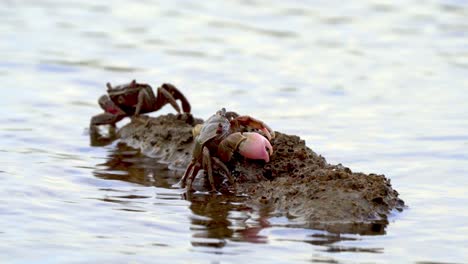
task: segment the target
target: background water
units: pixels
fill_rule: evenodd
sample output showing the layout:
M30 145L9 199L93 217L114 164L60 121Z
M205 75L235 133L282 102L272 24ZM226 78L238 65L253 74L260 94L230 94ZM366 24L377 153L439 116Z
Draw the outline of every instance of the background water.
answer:
M393 1L368 0L364 1L225 1L214 3L195 1L112 1L112 5L85 1L7 0L0 3L0 181L0 261L20 263L78 263L101 262L123 263L160 262L200 263L369 262L387 263L406 262L468 262L468 2L461 0ZM90 116L101 112L96 102L108 81L118 85L133 79L150 83L155 87L165 81L177 85L191 101L195 116L206 118L222 106L260 118L277 130L300 135L313 150L323 155L332 163L341 163L356 171L384 173L409 206L403 213L394 214L383 235L334 234L298 227L285 218L252 210L234 199L197 197L191 202L184 200L180 190L170 188L176 177L136 151L115 143L104 147L91 147L87 129ZM155 115L174 111L167 106Z

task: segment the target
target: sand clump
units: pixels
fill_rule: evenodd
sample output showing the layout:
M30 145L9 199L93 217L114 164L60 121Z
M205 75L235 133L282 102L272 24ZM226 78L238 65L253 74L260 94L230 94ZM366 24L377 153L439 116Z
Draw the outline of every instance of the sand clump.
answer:
M384 175L357 173L340 164L336 165L328 164L325 158L311 150L298 136L276 132L276 138L271 141L274 151L269 162L247 160L236 154L228 165L236 179L236 192L246 194L246 204L253 207L271 207L273 211L311 226L338 232L369 233L388 223L388 217L392 210L403 210L404 202L398 198L398 192L392 188L390 181ZM168 164L169 169L183 170L190 162L194 141L191 129L197 124L203 123L201 119L193 118L190 114L179 115L167 114L155 118L143 116L133 119L132 122L120 129L119 133L122 141L133 147L141 149L143 153L154 158L159 162ZM218 175L216 183L218 190L225 191L231 189L224 175ZM215 174L220 172L214 167Z

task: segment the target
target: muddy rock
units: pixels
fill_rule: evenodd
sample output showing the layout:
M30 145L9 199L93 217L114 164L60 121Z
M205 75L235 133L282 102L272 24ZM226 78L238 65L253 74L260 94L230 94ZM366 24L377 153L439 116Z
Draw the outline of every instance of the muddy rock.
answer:
M236 179L236 192L245 194L248 205L254 208L270 207L274 212L314 228L324 229L336 232L369 233L382 232L382 226L386 225L390 213L394 210L401 211L405 205L384 175L357 173L340 164L336 165L328 164L325 158L317 154L305 145L305 141L296 136L276 132L276 138L271 141L274 151L269 162L247 160L236 154L228 165ZM197 124L203 123L201 119L194 118L190 115L176 115L170 114L153 118L143 116L135 119L119 130L121 140L132 147L141 149L143 153L154 158L159 162L168 164L169 169L183 170L190 162L193 143L192 129ZM224 175L218 175L216 184L219 190L228 190L229 187ZM214 173L219 171L214 167Z
M146 116L141 116L137 118L133 118L132 122L121 128L118 133L121 140L130 146L141 150L144 154L154 158L161 163L167 163L170 167L177 168L184 168L190 163L192 151L194 141L193 140L192 130L195 125L203 123L203 120L194 118L189 114L177 115L169 114L154 118Z

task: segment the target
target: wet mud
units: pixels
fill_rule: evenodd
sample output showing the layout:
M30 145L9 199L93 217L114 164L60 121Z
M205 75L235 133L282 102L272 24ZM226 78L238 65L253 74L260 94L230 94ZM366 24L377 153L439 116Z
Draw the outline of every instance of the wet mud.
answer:
M309 148L304 141L297 136L276 132L276 137L271 142L274 149L270 162L248 160L236 154L228 165L236 179L235 193L246 195L245 202L247 206L261 210L268 208L277 215L285 216L297 223L310 227L340 233L381 234L388 223L388 217L394 210L401 211L404 207L404 203L398 196L398 192L392 188L390 181L384 175L353 172L348 168L340 164L336 165L328 164L326 159ZM179 171L175 175L179 178L190 161L194 142L192 132L193 127L204 121L188 114L180 115L169 114L157 117L140 116L120 129L118 133L121 141L132 147L139 149L146 155L155 159L157 163L165 164L169 170ZM217 189L226 194L232 187L220 170L214 169ZM194 184L195 190L208 191L207 179L199 176Z

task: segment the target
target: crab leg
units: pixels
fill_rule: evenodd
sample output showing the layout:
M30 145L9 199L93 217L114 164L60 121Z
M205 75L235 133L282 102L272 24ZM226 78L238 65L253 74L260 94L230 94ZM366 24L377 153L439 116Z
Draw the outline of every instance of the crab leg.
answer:
M211 156L207 147L204 147L203 150L203 167L207 173L208 174L208 178L211 186L212 192L216 192L216 190L214 180L213 173L212 169Z
M193 170L191 174L190 173L188 180L189 178L189 184L188 182L187 190L191 191L192 190L192 186L193 182L201 167L199 163L196 163L193 168Z
M149 98L151 98L147 91L145 90L140 90L139 94L138 95L138 101L135 109L134 116L138 116L141 112L143 106L146 105L150 105L151 102Z
M170 103L175 110L179 113L181 112L180 107L179 107L171 93L166 90L165 88L161 87L160 86L157 90L157 95L158 93L156 107L158 109L162 107L165 103ZM164 102L160 101L160 96L163 96Z
M183 177L181 178L180 182L179 182L182 188L185 187L188 176L190 175L195 164L195 163L193 160L189 165L184 173Z
M177 99L181 101L183 112L188 113L190 113L191 109L191 108L190 104L186 98L183 94L183 93L178 90L174 85L167 83L163 83L161 87L171 94L174 99L177 100Z
M230 183L234 185L235 184L235 180L233 176L231 174L229 170L225 164L220 160L216 157L212 157L212 160L220 167L225 171L230 182Z

